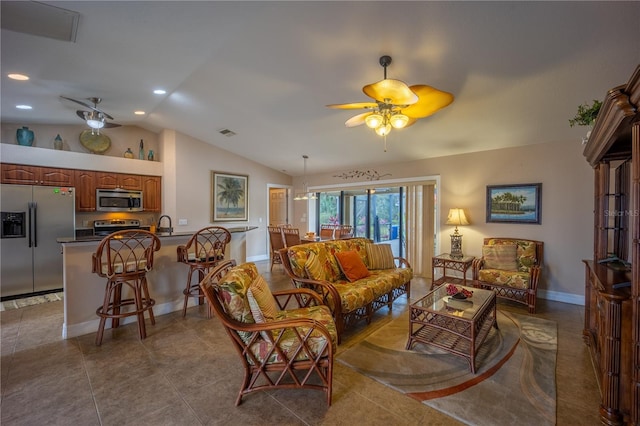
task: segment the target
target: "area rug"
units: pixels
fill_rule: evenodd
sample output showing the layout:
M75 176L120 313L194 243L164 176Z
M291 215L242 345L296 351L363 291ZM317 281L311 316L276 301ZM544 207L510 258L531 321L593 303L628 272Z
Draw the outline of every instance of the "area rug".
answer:
M23 298L6 301L0 303L0 311L4 311L21 308L34 305L55 301L59 301L63 300L63 292L58 292L56 293L50 293L36 296L32 296Z
M554 425L556 421L556 391L555 376L557 345L557 326L555 322L530 316L498 311L497 319L499 330L493 328L482 345L476 357L476 374L471 373L467 360L431 346L416 343L410 351L405 349L408 336L408 312L373 333L364 340L338 355L337 360L343 364L400 392L469 425L488 425L507 424L530 425Z

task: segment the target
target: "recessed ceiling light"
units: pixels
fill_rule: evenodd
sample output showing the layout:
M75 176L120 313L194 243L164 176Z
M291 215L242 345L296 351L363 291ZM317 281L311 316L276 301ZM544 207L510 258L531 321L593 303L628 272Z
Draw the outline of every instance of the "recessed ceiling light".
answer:
M28 79L30 78L26 75L14 73L12 74L8 74L8 77L11 79L22 81L30 80Z
M152 92L155 94L161 95L166 94L166 91L162 89L157 89Z
M26 110L30 110L33 108L29 105L16 105L17 110L18 109Z
M134 114L137 115L144 115L146 114L145 111L137 110L139 111L134 111Z

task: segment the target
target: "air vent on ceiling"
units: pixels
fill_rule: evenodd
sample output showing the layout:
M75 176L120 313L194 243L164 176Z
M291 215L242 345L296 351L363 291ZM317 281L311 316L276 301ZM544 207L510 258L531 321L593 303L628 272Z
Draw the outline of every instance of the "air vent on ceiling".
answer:
M1 27L8 30L65 41L75 42L80 14L76 12L42 3L31 1L3 1L0 3L1 11Z
M225 128L226 129L223 129L219 130L219 133L225 136L230 137L236 135L236 133L230 130Z

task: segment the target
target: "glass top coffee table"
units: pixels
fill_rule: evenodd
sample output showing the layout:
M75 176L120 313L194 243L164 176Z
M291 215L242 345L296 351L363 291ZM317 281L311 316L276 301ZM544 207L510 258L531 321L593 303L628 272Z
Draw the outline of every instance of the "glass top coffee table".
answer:
M454 354L465 358L469 363L471 371L475 375L475 357L479 348L489 333L492 326L498 329L496 318L496 295L494 291L462 286L454 284L459 290L464 289L474 292L472 296L465 299L457 299L447 293L447 283L444 283L416 302L410 305L409 336L406 349L410 349L416 341L435 346Z

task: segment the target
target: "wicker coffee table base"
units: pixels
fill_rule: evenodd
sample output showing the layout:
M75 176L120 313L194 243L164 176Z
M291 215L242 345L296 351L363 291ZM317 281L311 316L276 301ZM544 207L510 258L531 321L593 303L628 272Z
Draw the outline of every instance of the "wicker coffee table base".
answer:
M409 331L409 337L406 347L409 351L415 342L419 342L437 347L455 355L463 357L468 361L471 372L475 375L475 359L478 349L489 333L492 326L498 329L496 318L496 299L495 292L491 291L491 295L487 299L471 318L467 318L451 315L449 313L420 306L416 303L410 306Z

